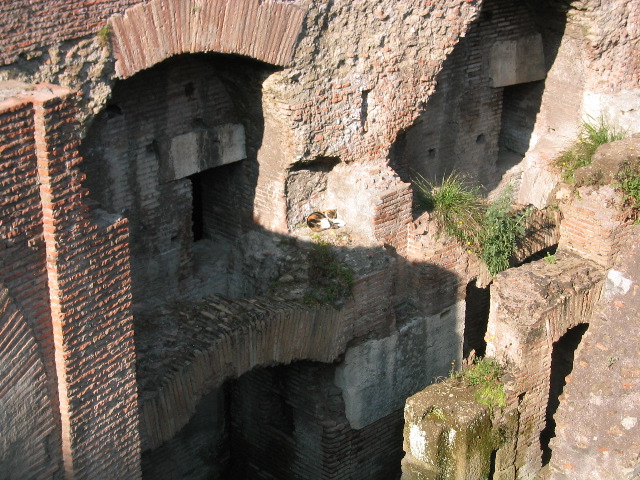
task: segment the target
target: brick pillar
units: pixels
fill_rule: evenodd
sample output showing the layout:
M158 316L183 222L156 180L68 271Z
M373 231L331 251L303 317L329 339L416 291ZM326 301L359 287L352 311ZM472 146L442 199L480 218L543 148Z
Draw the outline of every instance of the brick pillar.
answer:
M46 257L62 430L62 449L65 477L69 479L125 479L140 478L140 450L133 328L131 304L127 221L119 217L89 212L82 202L87 193L81 186L83 176L77 168L81 160L77 150L79 143L75 95L67 89L50 85L41 85L28 95L34 106L37 166L42 206Z

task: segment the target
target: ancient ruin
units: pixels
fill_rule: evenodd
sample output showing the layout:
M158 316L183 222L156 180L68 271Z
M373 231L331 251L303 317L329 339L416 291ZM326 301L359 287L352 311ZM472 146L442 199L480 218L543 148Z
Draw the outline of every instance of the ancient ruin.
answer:
M14 0L0 7L0 479L252 479L276 480L553 479L640 479L640 321L640 232L637 225L640 177L640 6L639 0ZM471 238L453 236L421 201L420 181L434 188L454 174L481 193L482 203L506 201L524 230L503 271L495 270ZM500 366L501 405L480 404L459 370L475 355L494 359ZM582 139L581 133L587 121L601 122L625 135L597 150L590 165L568 172L559 158ZM332 210L344 224L314 232L306 221L309 214Z

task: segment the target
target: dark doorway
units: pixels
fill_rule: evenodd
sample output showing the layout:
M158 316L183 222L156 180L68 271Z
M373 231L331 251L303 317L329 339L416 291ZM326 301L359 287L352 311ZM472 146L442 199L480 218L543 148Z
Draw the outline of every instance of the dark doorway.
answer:
M484 338L486 333L490 308L490 286L482 288L477 286L475 279L466 286L466 297L465 324L463 346L463 355L466 359L473 349L477 356L484 356L486 349L486 341Z
M559 399L566 384L566 377L572 372L575 352L584 334L588 328L588 324L581 324L569 330L556 342L554 342L552 351L551 372L549 394L548 402L546 410L546 426L540 435L543 465L547 465L551 459L552 451L549 446L550 441L555 435L555 424L554 416L559 406Z

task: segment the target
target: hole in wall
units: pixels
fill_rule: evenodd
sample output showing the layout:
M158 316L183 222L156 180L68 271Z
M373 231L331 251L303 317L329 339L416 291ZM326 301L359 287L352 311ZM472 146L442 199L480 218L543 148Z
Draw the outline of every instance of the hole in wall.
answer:
M186 84L185 83L184 90L185 96L190 99L192 99L195 91L195 87L193 83L194 82L190 82Z
M490 457L490 467L487 478L489 480L493 480L494 478L495 473L496 469L496 464L497 450L493 450Z
M361 110L360 114L361 128L365 131L367 130L368 108L368 97L371 90L363 90L361 94Z
M540 109L541 100L544 89L544 81L536 81L503 87L502 98L501 126L498 139L498 166L501 171L506 171L521 162L530 147L531 135L535 125L537 115Z
M542 459L543 465L547 465L551 459L552 451L549 445L551 440L555 435L555 428L556 424L554 417L560 403L560 397L566 384L566 377L572 372L573 368L575 352L583 337L588 328L588 324L581 324L570 329L557 341L553 343L551 363L551 371L548 402L546 409L546 425L540 435L540 440L542 452Z
M192 187L192 229L193 241L196 242L204 238L205 234L202 192L204 180L202 174L195 174L189 177Z

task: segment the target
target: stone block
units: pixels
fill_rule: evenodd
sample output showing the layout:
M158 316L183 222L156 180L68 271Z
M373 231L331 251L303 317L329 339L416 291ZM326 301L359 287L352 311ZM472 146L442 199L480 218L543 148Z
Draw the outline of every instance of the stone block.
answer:
M424 479L471 480L486 478L490 470L491 454L494 449L494 442L491 416L488 407L475 401L473 389L449 381L431 386L408 399L405 408L404 448L407 455L403 460L403 480Z
M178 135L170 139L160 153L160 176L163 183L187 177L196 173L212 168L246 159L246 147L244 126L240 124L224 124L213 128L193 131Z
M497 41L492 47L490 53L490 74L493 87L503 87L545 79L546 75L542 37L539 33L510 40Z

